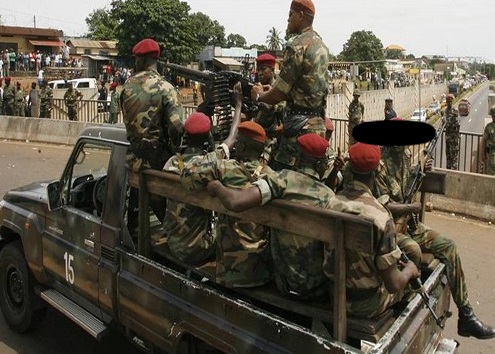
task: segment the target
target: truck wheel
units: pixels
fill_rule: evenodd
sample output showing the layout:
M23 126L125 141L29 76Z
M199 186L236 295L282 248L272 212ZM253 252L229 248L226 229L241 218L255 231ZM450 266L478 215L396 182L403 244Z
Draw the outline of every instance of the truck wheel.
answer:
M32 330L45 314L47 308L42 308L36 311L35 308L37 301L33 288L34 281L23 255L20 241L15 241L5 246L0 253L0 308L7 322L12 329L21 333Z

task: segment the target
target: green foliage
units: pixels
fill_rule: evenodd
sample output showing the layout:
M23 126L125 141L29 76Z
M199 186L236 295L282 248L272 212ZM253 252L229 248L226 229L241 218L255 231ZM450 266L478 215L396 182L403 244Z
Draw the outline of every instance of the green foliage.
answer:
M280 36L280 32L274 27L272 27L269 32L269 33L266 38L267 38L266 42L267 46L268 49L273 51L281 49L283 44L283 40Z
M206 15L201 12L190 14L191 23L191 27L194 31L195 36L198 43L204 46L208 45L219 46L225 46L225 31L224 27L220 25L217 21L213 21Z
M383 75L386 71L384 65L384 56L383 45L380 39L379 39L370 31L357 31L352 33L348 41L344 44L343 49L339 56L341 60L353 62L370 62L360 65L360 71L364 71L366 69L376 72L380 71Z
M88 25L89 31L87 34L87 38L94 40L115 40L117 37L117 29L119 22L110 12L102 8L93 11L85 20L86 24Z
M239 34L229 34L227 37L226 47L238 47L242 48L246 47L247 43L246 39L242 36Z
M119 19L120 22L118 27L117 38L118 42L117 47L119 53L127 62L131 62L132 51L132 47L139 41L145 38L152 38L158 42L162 50L161 56L163 60L181 64L190 62L198 52L202 45L195 39L194 30L191 25L191 19L188 13L190 8L187 3L176 0L134 0L118 1L116 0L112 2L112 15Z
M388 59L403 59L404 57L403 51L394 49L386 49L385 52L385 58Z

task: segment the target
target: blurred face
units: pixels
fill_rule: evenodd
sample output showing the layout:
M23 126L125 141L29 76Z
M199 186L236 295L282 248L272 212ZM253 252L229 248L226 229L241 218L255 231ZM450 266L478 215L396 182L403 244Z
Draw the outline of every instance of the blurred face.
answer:
M289 34L294 34L299 32L301 20L304 15L303 12L299 12L291 10L289 12L287 30Z

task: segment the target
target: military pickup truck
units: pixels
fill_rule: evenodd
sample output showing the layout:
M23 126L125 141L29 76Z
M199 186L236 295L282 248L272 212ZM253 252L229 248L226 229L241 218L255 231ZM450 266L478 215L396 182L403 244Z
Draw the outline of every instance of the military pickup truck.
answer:
M435 317L445 320L448 316L450 293L444 273L444 265L432 257L425 257L422 278L431 313L420 294L414 292L398 306L373 319L352 318L346 315L345 254L347 248L357 248L365 252L372 252L378 231L370 220L353 215L275 200L264 206L239 213L229 212L205 192L189 192L182 188L177 177L160 171L129 172L124 164L128 143L124 127L117 125L87 127L80 136L59 180L33 183L7 192L0 204L0 308L9 326L17 332L27 332L40 323L48 306L53 306L99 340L112 328L121 330L132 343L147 353L440 353L456 353L456 341L444 338ZM226 288L215 282L214 261L195 267L184 264L174 258L162 245L156 247L161 234L161 226L152 215L147 202L152 194L181 201L296 233L325 242L335 251L335 284L327 299L305 302L281 296L273 284L249 289ZM139 228L136 236L127 229L128 186L139 188ZM425 188L438 193L442 188L442 177L424 179Z

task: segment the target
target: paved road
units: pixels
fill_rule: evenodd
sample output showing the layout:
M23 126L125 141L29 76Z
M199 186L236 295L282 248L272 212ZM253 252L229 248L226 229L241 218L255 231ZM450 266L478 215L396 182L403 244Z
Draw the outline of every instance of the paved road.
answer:
M449 214L434 211L426 214L426 223L437 230L441 230L455 240L461 255L472 305L481 319L487 323L495 325L495 288L493 284L495 277L495 258L493 254L495 247L495 226ZM6 325L0 314L0 354L111 354L115 353L126 354L135 354L140 353L127 343L124 338L115 333L102 344L97 342L55 310L50 310L46 319L36 331L27 335L19 335L12 332ZM55 178L59 177L72 147L56 147L47 145L30 143L16 143L0 141L0 195L11 188L37 180ZM445 336L459 341L461 345L458 352L465 354L481 353L486 354L495 352L495 339L486 341L460 337L456 334L457 311L452 302L453 317L447 323Z

